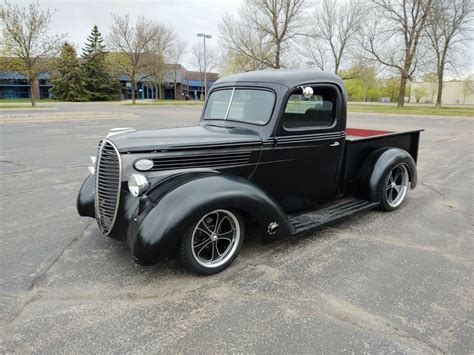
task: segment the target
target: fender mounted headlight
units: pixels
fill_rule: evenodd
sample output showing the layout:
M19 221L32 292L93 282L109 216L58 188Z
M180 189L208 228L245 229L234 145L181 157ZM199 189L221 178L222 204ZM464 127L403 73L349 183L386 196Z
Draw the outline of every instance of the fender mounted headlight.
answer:
M147 191L150 186L150 183L147 177L143 175L139 174L131 174L128 180L128 187L131 194L136 197L143 195Z

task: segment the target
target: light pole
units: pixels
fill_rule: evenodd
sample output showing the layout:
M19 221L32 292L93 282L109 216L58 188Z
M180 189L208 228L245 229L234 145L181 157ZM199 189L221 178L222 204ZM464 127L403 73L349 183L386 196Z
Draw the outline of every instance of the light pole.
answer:
M207 67L206 54L206 38L211 40L212 36L213 35L201 33L197 33L197 37L203 37L203 54L204 78L204 98L206 98L207 94L207 76L206 71Z

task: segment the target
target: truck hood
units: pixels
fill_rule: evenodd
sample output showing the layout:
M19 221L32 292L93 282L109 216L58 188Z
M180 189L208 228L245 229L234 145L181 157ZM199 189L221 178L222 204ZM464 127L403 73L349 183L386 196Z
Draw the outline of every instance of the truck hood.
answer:
M247 129L234 127L221 127L205 125L201 126L153 130L127 132L115 135L108 138L117 148L121 153L132 152L144 152L170 150L199 149L218 147L235 146L243 145L245 146L262 144L262 140L258 133Z

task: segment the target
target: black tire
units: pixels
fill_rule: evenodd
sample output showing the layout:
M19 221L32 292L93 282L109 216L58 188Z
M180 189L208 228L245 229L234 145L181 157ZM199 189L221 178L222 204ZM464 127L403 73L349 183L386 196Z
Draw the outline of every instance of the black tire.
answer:
M195 273L203 275L211 275L219 273L228 267L236 258L243 244L245 233L245 226L242 217L236 211L223 209L217 209L204 215L187 231L182 240L178 249L178 257L184 266L189 270ZM235 228L234 232L230 233L232 228ZM216 260L213 260L216 255Z
M379 195L381 198L380 209L387 211L392 211L400 207L403 203L410 188L410 179L408 169L405 164L398 161L387 168L383 176L382 182L379 187Z

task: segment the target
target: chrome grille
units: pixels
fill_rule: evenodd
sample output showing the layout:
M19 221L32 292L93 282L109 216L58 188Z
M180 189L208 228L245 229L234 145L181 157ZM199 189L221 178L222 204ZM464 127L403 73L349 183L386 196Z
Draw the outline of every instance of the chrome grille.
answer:
M243 152L210 153L208 153L197 155L175 156L163 156L156 158L152 158L153 162L153 167L150 171L158 171L178 169L185 169L201 167L223 167L240 165L249 163L251 155L251 151Z
M121 179L121 162L119 153L115 146L108 140L103 140L99 145L99 152L97 161L96 178L96 197L95 202L96 218L98 225L102 232L106 235L110 233L114 225L117 213L120 195Z

